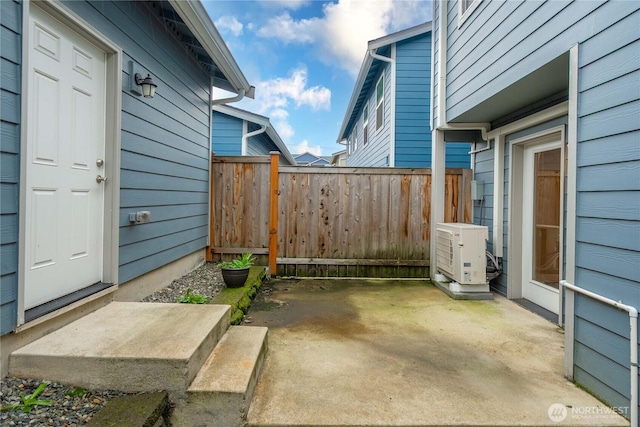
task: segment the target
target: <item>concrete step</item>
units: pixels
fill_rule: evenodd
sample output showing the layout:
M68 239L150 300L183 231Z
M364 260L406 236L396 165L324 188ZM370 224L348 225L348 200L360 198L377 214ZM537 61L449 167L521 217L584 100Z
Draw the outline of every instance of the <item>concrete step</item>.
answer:
M110 400L107 403L87 424L88 427L112 427L119 426L142 427L153 427L166 425L164 418L167 412L169 404L168 395L166 391L121 396Z
M208 305L119 302L112 303L12 353L9 362L9 374L18 377L41 378L91 389L115 389L129 392L165 390L184 393L208 357L230 325L230 307L226 305Z
M174 425L239 427L244 425L255 387L267 350L267 327L231 326L209 357L188 389L186 401L177 402L171 420Z

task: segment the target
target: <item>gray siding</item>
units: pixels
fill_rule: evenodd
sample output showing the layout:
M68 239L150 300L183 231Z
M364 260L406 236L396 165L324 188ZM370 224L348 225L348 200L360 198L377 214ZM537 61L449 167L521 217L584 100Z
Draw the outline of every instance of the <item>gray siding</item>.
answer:
M212 112L212 142L211 149L216 155L223 156L238 156L242 154L243 120L217 111Z
M617 22L601 27L582 42L579 48L579 77L576 233L576 284L607 297L640 308L640 84L640 5L630 2L637 11L619 18ZM629 329L627 316L610 307L579 297L576 304L575 380L612 406L629 406Z
M447 95L447 119L452 120L467 110L469 106L476 105L518 80L523 76L563 54L575 43L582 42L607 29L616 22L622 20L638 8L637 2L627 1L604 2L600 1L501 2L483 1L459 30L457 26L458 2L448 2L448 8ZM633 56L629 50L626 57ZM619 55L625 55L622 50ZM483 66L476 66L481 62Z
M369 115L368 124L368 143L364 146L364 119L363 115L364 105L359 113L359 117L354 127L357 131L358 145L358 149L350 154L347 160L348 166L384 167L389 165L390 144L391 130L391 106L393 101L391 91L390 71L392 66L388 63L385 63L376 77L367 96L368 111ZM384 86L384 126L380 129L376 131L376 86L383 72L385 77Z
M17 323L18 258L18 243L19 231L18 226L20 151L21 80L21 64L22 2L10 0L0 1L0 36L1 40L0 57L0 218L0 335L10 332Z
M210 110L210 78L185 52L184 48L140 2L107 2L65 1L65 5L123 49L122 137L120 223L119 281L123 283L205 247L207 238ZM158 85L154 99L146 99L129 94L129 61L133 61L149 71ZM148 224L131 226L127 215L138 210L151 210L152 222Z
M640 5L636 2L622 1L600 2L487 2L483 1L461 28L457 27L457 2L449 2L447 98L447 118L451 120L522 78L539 66L565 53L575 44L579 45L576 224L576 256L575 285L636 307L640 307L640 95ZM629 407L629 318L625 313L578 295L576 301L574 365L574 380L613 407ZM484 180L486 194L493 165L490 152L476 157L476 179ZM505 158L505 234L509 215L507 209L509 161ZM493 286L496 291L504 294L509 261L505 259L505 273ZM491 226L490 213L485 211L481 218L476 204L474 220ZM529 129L507 137L507 141L540 129ZM486 66L477 67L479 60Z

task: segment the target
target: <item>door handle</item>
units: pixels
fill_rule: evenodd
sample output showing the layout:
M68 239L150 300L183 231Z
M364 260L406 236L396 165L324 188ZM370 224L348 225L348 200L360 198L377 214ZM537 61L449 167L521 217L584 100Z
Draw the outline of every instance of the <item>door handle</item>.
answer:
M107 181L107 177L103 177L100 175L99 174L96 178L96 182L100 184L100 183L105 182Z

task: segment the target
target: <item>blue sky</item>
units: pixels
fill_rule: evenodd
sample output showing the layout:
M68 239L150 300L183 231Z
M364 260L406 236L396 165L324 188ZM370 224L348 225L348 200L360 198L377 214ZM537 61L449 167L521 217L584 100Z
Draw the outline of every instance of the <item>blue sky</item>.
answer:
M431 0L368 0L363 1L267 0L255 1L235 0L225 1L201 0L249 82L256 87L256 100L247 99L231 105L269 117L275 128L293 154L308 151L318 155L329 155L342 149L336 140L369 41L430 20L432 13Z

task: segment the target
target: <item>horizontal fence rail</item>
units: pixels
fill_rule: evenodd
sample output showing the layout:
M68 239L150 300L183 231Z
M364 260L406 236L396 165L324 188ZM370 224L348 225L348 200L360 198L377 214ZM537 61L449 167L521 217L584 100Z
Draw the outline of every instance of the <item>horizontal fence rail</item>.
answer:
M244 157L215 157L212 164L212 234L211 257L221 258L245 249L256 254L268 254L270 235L277 243L277 276L426 277L428 273L430 227L431 169L280 166L276 177L269 175L269 157L248 158ZM446 169L445 222L469 222L471 218L470 185L470 169ZM269 220L270 208L276 206L277 218Z

